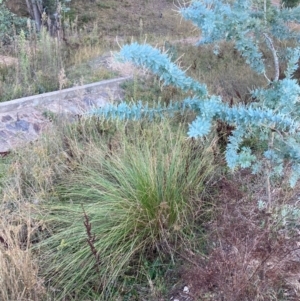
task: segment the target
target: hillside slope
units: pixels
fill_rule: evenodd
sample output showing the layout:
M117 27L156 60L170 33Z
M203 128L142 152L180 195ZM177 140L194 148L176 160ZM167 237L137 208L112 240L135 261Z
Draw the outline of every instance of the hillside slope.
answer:
M113 0L98 0L92 1L73 0L69 3L70 11L64 16L72 22L76 21L76 24L80 27L88 27L92 28L96 24L104 36L138 36L146 34L152 34L156 36L185 36L192 32L192 27L188 22L181 21L176 11L176 7L173 1L167 0ZM26 7L26 2L23 0L9 0L6 4L11 11L21 16L29 16Z

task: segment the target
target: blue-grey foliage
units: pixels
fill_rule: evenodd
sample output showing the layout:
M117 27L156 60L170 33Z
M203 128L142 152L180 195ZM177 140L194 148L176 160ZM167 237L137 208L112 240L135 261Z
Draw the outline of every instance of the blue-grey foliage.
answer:
M230 125L234 128L228 140L225 156L228 165L231 169L252 167L253 172L259 172L264 166L264 162L273 167L271 173L275 175L283 175L284 166L288 163L291 171L290 184L294 186L300 175L300 138L299 134L300 124L300 110L299 106L300 90L298 83L292 76L297 67L300 49L286 49L287 68L284 79L272 82L265 88L261 88L251 92L256 101L248 105L239 105L231 107L218 96L208 94L206 86L185 75L183 71L169 59L168 55L148 45L133 44L123 46L118 56L120 60L132 62L136 65L146 67L159 76L165 85L173 85L185 91L194 92L194 96L166 106L158 104L149 107L140 102L130 105L122 103L117 106L108 106L93 112L106 118L137 119L144 117L154 118L180 111L190 110L196 112L197 118L189 125L188 137L201 138L210 133L216 120L220 120ZM269 5L266 15L262 10L255 10L252 2L248 0L236 0L232 4L219 0L203 0L201 1L192 1L188 7L184 7L180 11L184 18L190 20L201 29L202 37L199 43L211 43L215 45L224 39L233 41L237 50L242 54L253 69L259 73L266 73L266 67L260 48L261 43L265 43L268 36L268 44L277 39L284 40L299 38L298 34L290 32L286 21L300 22L300 8L288 9L280 9ZM246 143L252 139L261 144L262 153L255 155Z
M199 83L191 78L186 76L184 72L175 64L171 62L167 54L162 54L159 50L155 49L149 45L140 45L136 43L131 44L123 46L119 54L119 58L125 61L130 61L139 66L144 66L148 68L155 74L159 75L160 79L164 81L165 85L173 85L185 91L189 90L194 91L197 95L202 96L207 94L207 90L205 85Z
M167 115L170 116L179 111L182 110L182 104L178 102L171 103L167 106L160 103L154 104L154 106L150 108L147 104L143 104L140 100L139 102L128 105L127 103L123 102L116 106L112 105L108 105L101 108L95 109L90 112L91 114L104 117L106 119L115 119L117 118L121 120L139 120L143 118L147 118L153 120L156 118L162 118Z
M289 40L294 39L299 40L300 36L296 31L292 32L288 26L288 22L300 22L300 7L280 9L274 6L269 6L266 16L262 11L259 11L251 0L238 0L233 2L233 4L229 4L221 0L204 0L200 1L192 1L190 5L181 9L180 12L185 19L192 21L195 25L201 29L202 36L198 44L217 43L224 40L230 41L234 41L236 49L246 58L246 62L258 73L263 73L266 71L262 53L258 46L265 40L264 35L267 34L278 40Z

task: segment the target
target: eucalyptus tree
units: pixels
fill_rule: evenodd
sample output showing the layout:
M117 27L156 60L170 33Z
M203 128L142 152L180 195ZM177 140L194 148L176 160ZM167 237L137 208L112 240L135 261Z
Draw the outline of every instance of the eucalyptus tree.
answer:
M38 32L41 29L43 16L51 17L49 18L51 19L58 19L60 16L61 12L66 11L69 9L66 5L72 0L26 0L26 3L28 12L33 20L35 21Z

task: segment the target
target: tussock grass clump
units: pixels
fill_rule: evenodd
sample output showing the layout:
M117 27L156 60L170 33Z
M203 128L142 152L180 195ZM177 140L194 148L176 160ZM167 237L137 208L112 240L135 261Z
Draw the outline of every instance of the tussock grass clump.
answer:
M96 294L111 300L116 284L127 272L137 278L141 271L142 258L162 256L173 258L176 251L188 244L197 220L203 212L204 203L201 197L205 189L205 183L213 175L213 156L209 148L195 141L188 142L185 137L186 129L182 126L173 132L169 122L164 121L157 124L137 124L133 127L124 125L123 129L119 128L111 137L108 143L100 140L96 143L89 140L82 149L79 141L69 147L78 149L71 154L80 158L71 174L66 174L56 190L60 200L45 208L49 213L46 220L52 235L41 243L43 268L44 275L57 292L56 299L60 300L64 296L71 296L77 300L79 296Z

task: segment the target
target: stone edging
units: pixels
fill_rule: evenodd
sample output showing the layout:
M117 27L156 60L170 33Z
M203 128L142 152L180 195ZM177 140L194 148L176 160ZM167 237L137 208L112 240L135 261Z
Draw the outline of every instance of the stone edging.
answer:
M30 106L33 107L45 104L48 104L58 99L63 99L75 97L79 94L83 95L88 94L95 93L106 88L111 88L131 78L132 77L122 77L113 79L106 80L99 82L70 88L52 92L26 97L0 103L0 113L5 113L20 109L25 108Z

